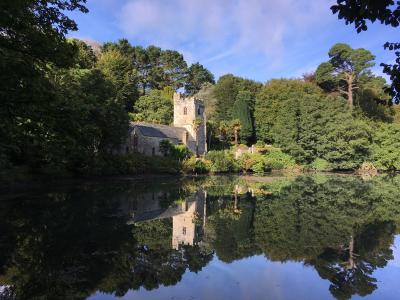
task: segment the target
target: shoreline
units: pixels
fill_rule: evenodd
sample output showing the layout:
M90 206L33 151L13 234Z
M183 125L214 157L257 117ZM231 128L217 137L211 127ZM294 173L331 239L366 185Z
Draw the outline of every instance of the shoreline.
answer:
M355 171L293 171L291 168L286 170L272 170L263 174L251 173L219 173L191 174L179 173L175 174L157 173L151 173L128 175L113 175L81 176L62 176L52 177L48 175L38 174L30 174L24 178L11 179L7 181L0 180L0 194L17 193L29 190L38 190L50 185L56 187L68 186L76 184L85 184L114 181L114 180L121 181L121 180L138 182L143 181L147 181L150 179L158 179L179 180L183 178L194 178L226 176L232 176L241 177L251 181L266 182L273 178L280 177L287 177L310 176L319 174L329 176L351 176L372 178L372 177L389 175L390 176L396 176L400 172L379 172L376 174L362 173Z

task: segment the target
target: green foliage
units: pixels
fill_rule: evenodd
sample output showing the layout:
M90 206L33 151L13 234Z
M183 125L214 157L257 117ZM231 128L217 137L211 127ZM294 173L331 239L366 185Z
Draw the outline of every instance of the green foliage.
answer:
M328 92L332 92L336 90L337 88L338 83L338 79L334 74L334 68L330 62L325 62L320 64L317 68L315 72L315 79L319 86L324 90Z
M400 124L380 124L375 130L373 137L372 154L372 161L375 167L376 167L380 170L389 171L396 171L400 170Z
M162 140L159 145L160 151L164 156L165 157L169 157L176 160L181 161L188 159L192 154L190 150L184 145L176 145L172 144L169 140Z
M152 45L145 48L138 46L132 46L126 39L122 39L115 43L105 43L103 46L103 52L115 50L120 52L127 56L132 62L136 71L138 72L139 87L143 96L148 90L155 89L161 90L165 87L169 86L176 90L184 86L185 85L188 69L182 54L173 50L163 50L160 48Z
M358 1L346 2L340 1L335 5L330 8L334 14L338 13L338 17L345 20L347 24L353 23L358 32L365 31L368 29L367 22L368 20L374 22L378 20L380 23L388 26L397 27L400 25L399 19L400 11L400 7L399 3L395 4L395 1L390 0L374 1ZM396 59L394 59L395 63L391 64L381 63L384 73L388 75L392 81L391 90L390 94L398 104L400 100L400 52L395 50ZM393 42L386 42L384 46L385 49L394 50L400 49L400 42L391 43Z
M310 164L311 169L318 171L329 171L331 168L329 162L321 158L317 158Z
M367 78L361 80L365 80L361 85L359 90L357 91L356 104L360 111L362 115L375 121L392 122L394 114L394 110L392 106L392 100L390 96L386 92L388 87L385 79L381 77L370 76Z
M271 149L264 155L265 163L266 167L273 169L279 170L282 169L287 169L292 168L296 166L296 163L294 159L289 155L284 153L279 149Z
M307 95L318 95L323 94L321 90L313 84L294 80L285 80L271 80L262 88L257 96L255 108L255 115L254 113L257 135L257 139L266 142L271 142L275 140L271 131L278 118L282 117L291 107L296 102Z
M116 100L129 112L133 111L133 106L138 97L137 82L138 84L138 74L134 69L134 65L128 56L116 50L103 51L98 59L97 66L113 84L114 88L114 92L116 95Z
M254 104L255 96L258 92L261 87L261 84L254 81L238 77L231 74L227 74L220 77L217 82L214 88L213 92L216 99L216 121L229 121L234 118L233 113L233 106L239 91L247 91L251 93L250 102L248 105L252 117L254 110Z
M188 70L188 73L185 85L185 92L189 95L193 95L200 91L200 90L204 84L209 83L213 84L215 83L214 79L214 75L208 70L198 63L195 63L190 66Z
M334 169L356 169L361 165L363 161L369 157L371 140L370 135L370 128L365 122L358 120L353 121L350 119L346 122L339 124L331 123L328 128L331 129L326 136L328 142L323 145L322 150L322 157L328 161Z
M342 98L330 96L324 96L313 84L296 81L273 81L265 87L260 94L257 103L259 108L256 112L257 130L260 138L274 143L300 163L310 164L317 158L326 159L334 169L350 169L357 168L369 154L370 136L369 126L363 121L355 119L348 110Z
M74 67L77 68L89 69L94 67L97 61L97 58L92 48L87 44L83 41L78 39L71 39L67 41L72 44L77 50L77 52L75 56L74 57Z
M211 170L211 162L207 160L197 158L193 156L183 162L183 169L184 173L199 174L205 174L210 172Z
M345 94L351 107L354 105L353 93L360 87L360 80L362 77L367 78L371 76L370 68L375 65L374 61L375 57L371 52L363 48L353 49L347 44L340 43L333 45L329 52L330 61L323 63L317 68L316 74L316 82L327 91L331 91L336 90L343 94Z
M250 171L261 174L265 172L267 168L266 162L264 156L260 154L254 154L244 153L239 157L238 162L239 165L241 170L245 172Z
M0 31L4 34L0 34L0 89L1 93L0 114L1 121L0 130L0 158L8 165L29 165L38 168L48 163L63 164L62 155L57 157L57 161L50 161L49 151L59 151L54 148L50 149L49 145L54 139L61 140L65 130L70 133L74 130L60 129L56 123L60 117L66 117L68 109L77 110L81 109L71 104L66 111L58 108L59 103L63 103L63 95L57 94L58 86L57 68L66 68L74 66L77 61L83 62L82 55L79 60L75 58L82 54L80 45L68 42L65 36L68 32L77 30L77 24L68 17L69 12L75 11L88 12L83 1L63 1L55 0L50 3L46 1L3 1L1 5L0 20ZM63 141L66 149L69 137L75 142L76 130ZM78 119L73 125L84 120ZM69 155L67 151L63 153Z
M231 151L225 150L223 151L210 151L206 154L206 158L207 160L211 161L211 172L217 173L236 172L238 171L238 166Z
M247 143L252 139L253 135L253 126L249 108L248 103L252 103L251 97L251 93L248 91L240 91L237 95L236 100L234 104L233 111L233 117L239 120L241 125L240 132L240 139L244 142L246 141Z
M130 115L133 121L139 121L150 122L168 125L172 123L173 119L173 105L170 99L163 97L161 91L157 90L151 90L148 94L140 97L135 104L134 108L134 112Z

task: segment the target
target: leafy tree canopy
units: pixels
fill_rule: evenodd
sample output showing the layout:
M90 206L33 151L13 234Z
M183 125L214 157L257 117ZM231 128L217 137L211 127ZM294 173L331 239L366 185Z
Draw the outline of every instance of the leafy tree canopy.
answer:
M163 97L162 92L158 90L151 90L148 95L141 96L135 104L134 109L134 113L130 115L134 121L140 121L151 122L168 125L172 123L173 119L173 105L171 99Z
M204 84L209 83L214 84L215 82L213 74L208 70L198 63L195 63L190 66L188 70L188 76L186 80L185 89L186 93L190 95L192 95L200 91L200 90Z
M391 0L337 0L337 4L333 5L331 9L334 14L338 14L339 19L345 19L347 24L352 24L353 22L357 32L366 31L368 28L366 20L373 22L378 21L382 24L393 27L398 27L400 24L400 2ZM391 90L391 94L398 105L400 98L400 51L395 51L396 58L394 64L380 63L383 68L383 72L390 76L392 81ZM394 50L400 49L400 42L388 42L384 44L385 49Z

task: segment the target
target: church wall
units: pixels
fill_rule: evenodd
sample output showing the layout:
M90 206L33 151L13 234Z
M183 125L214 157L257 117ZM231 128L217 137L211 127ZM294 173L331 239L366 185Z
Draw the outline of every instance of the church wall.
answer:
M160 142L164 140L168 140L175 145L180 142L176 139L167 138L151 137L143 135L137 128L134 128L129 137L128 136L128 141L126 146L125 153L130 153L137 152L147 156L160 156L164 155L160 152ZM138 144L135 150L134 143L134 135L136 134L138 139Z

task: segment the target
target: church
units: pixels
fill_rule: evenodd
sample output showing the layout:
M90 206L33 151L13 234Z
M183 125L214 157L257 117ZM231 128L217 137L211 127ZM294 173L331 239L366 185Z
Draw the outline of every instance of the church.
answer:
M207 152L206 135L206 126L205 109L203 100L193 97L186 97L179 93L174 93L173 99L174 111L173 126L141 122L130 122L128 139L125 145L125 153L140 153L147 156L162 156L160 149L160 142L167 140L175 145L182 144L186 145L189 150L195 154L199 155L203 155Z

